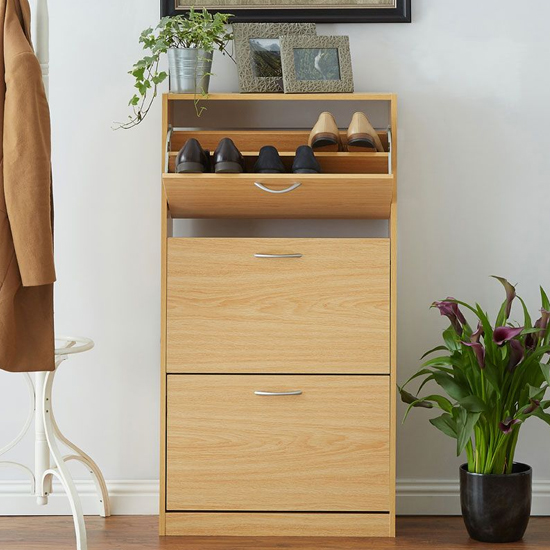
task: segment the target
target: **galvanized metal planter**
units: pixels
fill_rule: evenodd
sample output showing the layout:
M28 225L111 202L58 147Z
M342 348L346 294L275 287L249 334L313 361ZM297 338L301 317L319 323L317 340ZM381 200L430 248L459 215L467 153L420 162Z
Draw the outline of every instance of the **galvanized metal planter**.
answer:
M170 80L170 92L175 93L195 93L199 94L208 92L213 52L208 52L204 50L196 48L170 48L168 53Z

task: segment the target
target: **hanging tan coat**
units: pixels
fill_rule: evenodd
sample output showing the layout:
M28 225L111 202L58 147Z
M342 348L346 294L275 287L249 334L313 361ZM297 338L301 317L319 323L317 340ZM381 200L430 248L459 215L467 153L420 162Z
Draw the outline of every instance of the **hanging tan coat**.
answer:
M21 372L54 370L53 295L55 276L53 253L51 185L51 150L49 109L42 80L41 67L33 51L30 35L30 11L28 0L0 0L0 44L3 50L0 60L0 67L3 77L0 82L0 127L2 134L0 159L0 368L8 371Z

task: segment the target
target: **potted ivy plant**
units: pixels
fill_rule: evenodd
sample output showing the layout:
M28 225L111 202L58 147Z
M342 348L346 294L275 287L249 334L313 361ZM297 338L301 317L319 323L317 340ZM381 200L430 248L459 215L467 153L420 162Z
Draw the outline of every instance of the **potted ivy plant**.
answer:
M129 73L135 78L135 93L129 102L133 112L128 121L118 127L127 129L138 125L148 113L157 95L158 86L168 78L170 93L195 93L195 106L199 116L204 108L197 108L200 97L207 98L211 71L213 52L215 48L231 57L226 46L234 37L226 27L232 14L217 13L212 14L205 8L201 11L195 11L192 7L187 14L162 18L155 29L147 28L140 35L139 42L148 53L143 58L136 62ZM160 61L163 54L167 54L169 63L169 74L160 68Z
M488 542L512 542L522 539L530 517L532 472L529 465L513 462L521 426L527 419L537 417L550 425L550 400L543 399L550 384L550 367L547 355L550 351L550 301L541 287L542 308L540 318L533 323L525 302L517 295L522 310L523 320L521 324L510 322L511 309L516 296L516 288L504 278L496 277L504 285L506 296L493 324L479 304L471 305L453 298L435 302L431 305L450 321L450 325L443 333L443 344L426 353L423 358L437 352L437 356L430 359L399 389L402 400L409 404L405 419L412 408L441 409L442 414L429 420L432 425L457 441L457 456L466 451L467 462L459 468L462 513L468 532L473 539ZM439 392L422 397L417 394L432 380L440 388ZM423 381L415 395L405 389L413 379ZM461 308L475 319L475 325L470 325Z

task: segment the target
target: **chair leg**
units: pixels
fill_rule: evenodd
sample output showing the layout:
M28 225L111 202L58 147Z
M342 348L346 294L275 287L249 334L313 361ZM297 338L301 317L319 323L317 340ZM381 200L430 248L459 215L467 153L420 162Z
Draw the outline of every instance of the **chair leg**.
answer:
M100 507L100 517L108 517L111 515L110 508L110 501L106 484L102 472L92 458L64 436L61 432L56 422L54 414L52 409L50 409L50 419L52 424L53 432L56 438L77 454L64 456L63 459L66 462L73 460L83 463L87 468L91 475L95 486Z
M51 415L51 404L52 386L55 374L55 371L45 374L43 393L37 395L42 413L44 425L44 430L48 445L56 467L45 470L41 479L41 487L46 487L51 484L51 480L53 476L57 477L64 488L68 498L70 505L74 522L77 546L77 550L87 550L87 541L85 524L81 502L72 477L64 460L57 443Z
M15 447L23 438L26 435L35 416L35 406L36 402L35 393L35 388L29 373L24 373L25 378L29 392L29 408L25 422L18 435L10 442L0 449L0 457L2 456ZM0 467L16 468L28 475L31 482L30 493L36 497L36 492L35 473L25 465L17 462L11 461L0 460Z
M76 454L63 456L64 461L74 460L80 462L85 465L91 475L93 481L96 489L97 496L99 503L99 513L101 517L108 517L111 515L110 508L110 501L105 480L101 471L92 458L64 436L60 430L56 421L52 403L50 398L49 416L52 427L52 432L55 438L73 451Z

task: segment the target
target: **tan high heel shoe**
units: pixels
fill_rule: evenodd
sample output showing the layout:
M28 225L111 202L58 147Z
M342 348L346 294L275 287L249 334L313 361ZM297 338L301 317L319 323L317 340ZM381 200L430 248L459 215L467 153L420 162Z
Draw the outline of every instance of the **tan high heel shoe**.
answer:
M338 127L332 114L328 112L323 112L320 115L310 134L308 143L311 148L317 151L321 151L336 152L342 149L342 145Z
M384 148L378 134L369 121L365 114L361 112L356 112L353 116L347 132L347 150L350 152L366 152L373 151L384 152Z

